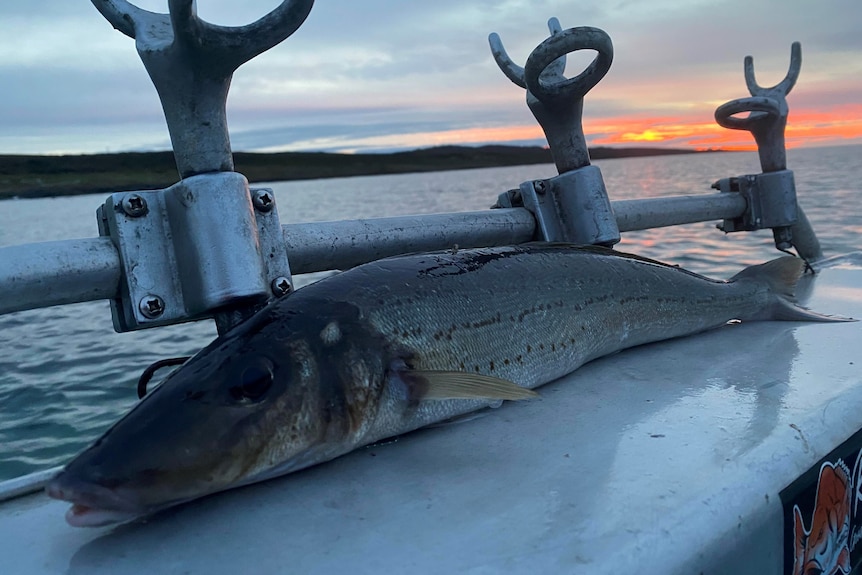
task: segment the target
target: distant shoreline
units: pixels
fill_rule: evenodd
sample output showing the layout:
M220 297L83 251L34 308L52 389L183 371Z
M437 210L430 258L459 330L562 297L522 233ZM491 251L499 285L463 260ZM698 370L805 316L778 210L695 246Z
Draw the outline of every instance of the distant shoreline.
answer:
M346 154L315 152L256 153L234 152L235 170L245 175L251 183L301 180L368 175L395 174L549 163L553 161L548 148L495 145L478 147L445 146L402 152L379 154ZM164 188L179 180L172 152L156 152L53 156L23 155L0 155L0 199L49 197ZM721 150L700 151L683 149L597 147L589 149L592 160L602 159L704 153Z

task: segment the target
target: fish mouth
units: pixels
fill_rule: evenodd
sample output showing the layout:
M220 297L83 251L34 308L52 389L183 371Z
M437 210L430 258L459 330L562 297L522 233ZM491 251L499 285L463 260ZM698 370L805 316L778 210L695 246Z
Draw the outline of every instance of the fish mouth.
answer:
M123 491L84 481L76 480L65 473L62 473L48 483L46 490L49 497L73 503L64 517L71 526L80 527L99 527L111 524L125 522L145 514L149 511Z

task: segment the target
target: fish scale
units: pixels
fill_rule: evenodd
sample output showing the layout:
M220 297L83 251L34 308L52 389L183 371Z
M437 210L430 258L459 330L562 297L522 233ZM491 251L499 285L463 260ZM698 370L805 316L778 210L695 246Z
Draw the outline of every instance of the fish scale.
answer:
M330 288L357 307L381 334L399 339L400 346L415 354L411 367L418 370L473 371L506 379L530 389L568 374L590 360L632 346L699 332L725 324L728 320L752 318L769 303L769 287L763 282L726 282L712 280L677 268L608 250L539 245L413 255L373 263L330 279ZM383 422L374 432L375 440L490 405L492 401L454 400L427 402L403 418L401 403L395 394L387 399L393 413L382 415ZM363 289L350 289L352 284L362 285Z

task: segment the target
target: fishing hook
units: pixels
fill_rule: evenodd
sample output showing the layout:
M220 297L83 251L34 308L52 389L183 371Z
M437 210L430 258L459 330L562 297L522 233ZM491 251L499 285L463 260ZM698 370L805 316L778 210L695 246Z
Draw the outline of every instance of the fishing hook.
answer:
M147 393L147 386L154 375L156 371L165 367L177 365L181 365L187 361L191 356L170 358L159 360L151 364L144 370L137 383L137 392L139 399L143 399Z

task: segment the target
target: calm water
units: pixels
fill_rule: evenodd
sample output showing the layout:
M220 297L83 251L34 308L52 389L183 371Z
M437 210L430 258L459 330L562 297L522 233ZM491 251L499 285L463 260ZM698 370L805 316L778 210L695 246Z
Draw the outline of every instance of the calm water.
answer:
M94 302L0 316L0 481L63 463L108 427L136 402L135 384L142 370L154 360L195 353L216 335L209 321L125 334L114 334L107 302ZM499 193L524 181L554 175L553 165L544 165L408 175L365 177L274 184L283 223L420 213L484 209L494 202ZM862 248L862 146L789 151L788 165L795 173L799 200L814 225L827 256ZM718 178L760 172L756 153L735 153L599 161L612 200L713 192L708 186ZM621 248L717 277L727 277L745 265L775 257L770 232L724 235L711 222L625 235ZM96 236L95 209L105 199L101 194L68 198L0 202L0 246L31 242Z

